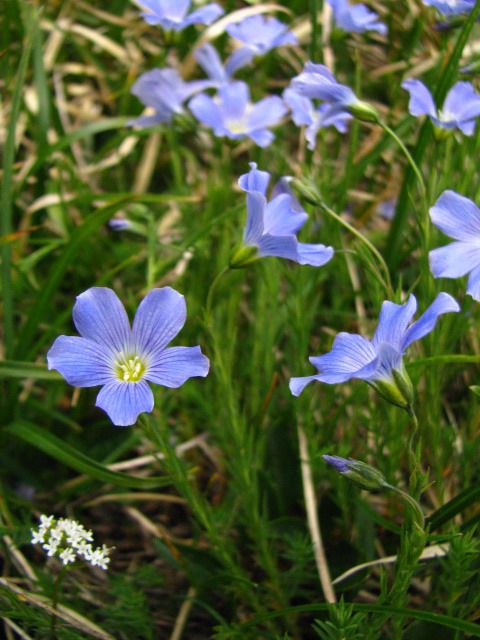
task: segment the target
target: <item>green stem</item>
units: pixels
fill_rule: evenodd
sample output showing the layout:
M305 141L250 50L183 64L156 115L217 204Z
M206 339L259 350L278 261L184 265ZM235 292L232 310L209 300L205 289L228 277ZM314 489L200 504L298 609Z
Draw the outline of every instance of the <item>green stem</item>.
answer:
M66 573L67 567L63 566L56 578L54 585L54 589L52 597L52 607L53 611L51 616L50 625L50 636L51 640L56 640L57 637L56 632L57 617L56 613L58 605L60 589L64 577Z
M211 283L208 291L206 300L205 309L205 317L208 322L211 315L211 308L213 300L213 295L218 284L222 277L230 270L230 266L227 265L217 274Z
M423 198L426 198L427 194L426 186L421 172L419 168L414 159L403 142L391 128L384 122L380 120L379 123L383 129L398 145L401 149L408 161L417 178L421 188Z

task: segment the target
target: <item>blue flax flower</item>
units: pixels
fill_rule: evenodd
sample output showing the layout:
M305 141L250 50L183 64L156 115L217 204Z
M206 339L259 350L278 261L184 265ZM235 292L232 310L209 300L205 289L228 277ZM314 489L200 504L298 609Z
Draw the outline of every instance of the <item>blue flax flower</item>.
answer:
M306 125L306 138L309 149L313 150L315 146L318 129L333 126L340 132L344 134L347 130L347 126L352 117L351 114L344 111L337 113L330 114L330 105L324 104L316 107L311 99L302 95L293 87L289 87L284 91L283 96L284 101L291 110L293 122L298 126Z
M216 49L209 43L205 43L194 50L194 56L197 62L203 69L209 78L220 86L231 81L232 73L227 70L226 66L224 66Z
M475 0L423 0L423 3L428 6L433 6L442 14L452 16L464 13L469 13L473 8L475 4Z
M404 352L413 342L425 336L433 330L440 315L449 312L459 312L459 305L448 293L441 293L415 323L410 324L416 311L417 305L415 296L411 294L406 304L400 305L387 301L383 303L377 328L372 341L359 335L342 332L336 336L331 351L324 355L308 358L319 372L315 375L290 379L290 389L293 395L298 396L310 382L317 381L332 384L344 382L354 378L364 380L372 385L381 395L394 404L406 408L411 406L413 395L410 382L403 363Z
M480 97L470 82L459 81L449 90L441 110L437 110L431 94L427 87L420 81L416 79L405 79L401 86L410 93L409 109L410 113L415 116L428 115L436 126L445 129L460 129L465 135L470 136L474 133L475 125L475 120L480 114Z
M273 190L271 200L267 201L266 195L270 177L268 172L258 170L256 163L252 163L250 172L239 177L239 185L247 194L247 222L244 231L244 245L248 248L253 248L253 258L269 256L286 258L301 264L306 264L314 266L322 266L330 260L334 253L333 248L320 244L307 244L298 242L296 235L306 221L308 217L296 198L292 194L288 186L288 179L281 180ZM244 266L241 261L236 263L234 257L231 266ZM240 255L246 253L247 257L252 258L248 251L243 253L240 249Z
M176 389L191 377L206 376L209 369L209 361L201 352L200 347L167 347L168 343L180 332L186 320L186 307L184 297L170 287L151 290L139 305L132 328L123 305L111 288L93 287L78 296L73 309L73 320L81 337L61 336L57 338L47 354L48 369L57 369L71 385L78 387L102 386L95 404L104 410L116 426L126 426L134 424L139 414L153 411L154 399L148 382Z
M277 124L287 111L283 102L278 96L269 96L254 104L250 102L249 87L245 82L236 81L219 87L218 94L214 98L204 93L197 95L188 103L192 112L199 121L213 129L216 136L226 136L232 139L242 139L249 136L259 147L266 147L274 140L274 134L267 129Z
M188 14L192 0L142 0L138 3L148 11L141 14L148 24L155 25L159 24L166 30L172 30L177 32L193 24L200 24L209 25L225 12L217 3L210 3Z
M335 21L338 27L346 31L361 33L367 31L376 31L381 34L387 34L387 26L379 20L378 14L371 10L364 4L360 3L352 5L346 0L328 0L333 10Z
M349 114L360 119L377 122L378 115L375 109L369 104L358 99L354 92L349 87L338 82L332 72L324 65L307 62L302 73L292 79L291 88L310 99L317 99L328 103L328 107L323 113L324 120L332 120L336 116Z
M134 84L131 91L144 105L155 109L155 115L143 116L129 121L130 125L146 127L162 123L167 123L171 121L174 115L184 113L183 103L194 94L214 86L213 81L202 80L185 82L174 68L165 68L163 69L154 69L141 75Z
M240 22L228 25L226 29L230 36L241 41L244 45L235 51L230 58L227 66L230 74L234 72L233 71L249 64L254 57L264 55L271 50L278 47L286 45L294 45L298 42L296 37L292 32L288 30L288 26L272 16L254 15L244 19Z
M429 252L430 267L434 277L456 278L469 274L467 293L480 303L480 209L470 200L451 190L444 191L429 212L432 222L446 235L457 241Z

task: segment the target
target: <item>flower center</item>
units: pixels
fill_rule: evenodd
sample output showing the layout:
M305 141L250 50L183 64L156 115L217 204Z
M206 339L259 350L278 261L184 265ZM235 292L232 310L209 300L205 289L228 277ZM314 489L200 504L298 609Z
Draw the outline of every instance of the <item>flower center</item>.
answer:
M228 129L234 134L241 134L246 133L247 127L247 120L245 116L239 119L231 119L227 120L226 124Z
M130 357L124 357L116 361L115 368L116 373L119 379L124 382L137 382L142 378L146 370L146 364L137 356Z

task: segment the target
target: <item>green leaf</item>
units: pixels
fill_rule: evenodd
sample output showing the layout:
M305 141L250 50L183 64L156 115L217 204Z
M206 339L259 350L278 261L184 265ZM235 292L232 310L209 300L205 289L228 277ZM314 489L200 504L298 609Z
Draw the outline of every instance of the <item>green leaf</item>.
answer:
M49 371L44 364L15 361L11 360L0 362L0 378L12 378L44 380L58 381L63 380L62 376L56 371Z
M437 529L442 525L455 517L459 513L480 500L480 484L466 489L437 510L426 520L431 530Z
M136 489L153 489L171 484L170 477L155 477L141 478L112 471L103 465L87 456L56 436L33 424L25 421L16 421L4 428L7 432L21 439L71 468L90 477L118 486Z

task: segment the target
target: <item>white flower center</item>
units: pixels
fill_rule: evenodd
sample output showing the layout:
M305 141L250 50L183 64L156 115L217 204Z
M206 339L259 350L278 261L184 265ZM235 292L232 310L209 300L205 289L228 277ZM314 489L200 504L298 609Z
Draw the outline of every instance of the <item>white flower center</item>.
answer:
M130 356L126 357L124 356L115 362L115 371L119 379L124 382L137 382L144 376L146 369L146 364L141 360L139 356Z
M241 134L246 133L247 127L247 118L245 117L238 119L229 119L226 123L226 127L234 134Z

